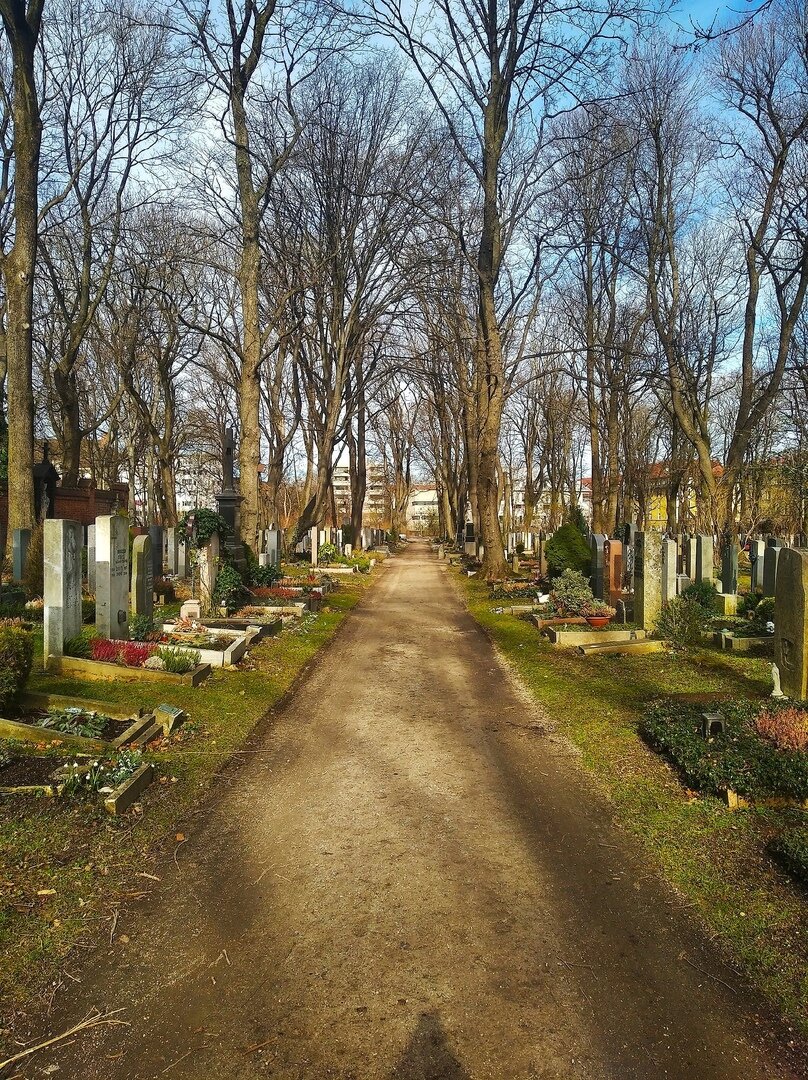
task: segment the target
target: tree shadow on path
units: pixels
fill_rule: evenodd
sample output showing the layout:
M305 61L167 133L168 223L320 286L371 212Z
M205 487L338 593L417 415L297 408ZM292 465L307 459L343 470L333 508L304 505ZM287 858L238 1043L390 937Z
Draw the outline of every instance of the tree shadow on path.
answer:
M433 1012L423 1013L400 1060L390 1074L389 1080L471 1080L470 1075L457 1060L449 1048L447 1038L437 1014Z

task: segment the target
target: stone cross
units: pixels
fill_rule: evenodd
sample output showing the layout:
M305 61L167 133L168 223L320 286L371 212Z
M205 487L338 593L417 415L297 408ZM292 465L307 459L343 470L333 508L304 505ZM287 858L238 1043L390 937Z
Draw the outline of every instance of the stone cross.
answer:
M152 617L153 613L154 567L151 538L147 535L141 535L134 538L132 553L132 573L131 610L133 615Z
M646 531L636 533L634 540L634 621L645 630L653 630L662 606L662 535L658 532Z
M808 549L779 548L775 594L775 662L779 671L782 690L787 697L803 701L808 695Z
M12 576L15 581L21 581L24 575L27 558L28 549L30 542L32 529L28 528L14 529L12 535Z
M44 526L44 653L46 665L49 656L62 656L65 641L81 633L82 621L81 593L82 575L81 555L83 543L83 530L80 523L63 519L45 519Z
M95 527L96 557L96 630L100 636L110 639L128 639L128 610L130 575L129 570L129 530L127 518L120 515L97 516Z

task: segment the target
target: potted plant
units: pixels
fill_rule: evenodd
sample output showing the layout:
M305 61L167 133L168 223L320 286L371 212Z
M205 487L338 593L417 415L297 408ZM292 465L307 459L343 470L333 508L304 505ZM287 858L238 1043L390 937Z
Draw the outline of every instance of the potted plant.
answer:
M616 609L601 601L594 600L584 606L581 612L586 619L587 623L595 629L601 629L607 626L616 613Z

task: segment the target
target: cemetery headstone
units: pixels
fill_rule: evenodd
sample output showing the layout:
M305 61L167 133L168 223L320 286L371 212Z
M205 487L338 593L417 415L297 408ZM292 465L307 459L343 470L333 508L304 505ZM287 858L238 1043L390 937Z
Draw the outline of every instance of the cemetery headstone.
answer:
M148 532L151 542L151 548L153 572L153 578L156 579L163 576L164 531L162 526L158 525L153 525L149 527Z
M603 554L604 562L604 598L610 606L616 606L617 602L621 597L623 585L623 573L622 542L618 540L607 538L604 544Z
M185 579L188 575L188 545L184 538L179 538L177 546L176 575L180 578Z
M270 565L280 567L281 563L281 537L280 530L276 528L270 528L266 533L267 554L269 555Z
M15 581L20 581L23 579L32 530L28 528L22 528L20 529L14 529L12 535L12 576Z
M763 540L751 540L749 547L749 555L751 567L751 588L753 593L759 591L763 590L763 575L766 544Z
M204 612L212 612L214 604L214 595L220 560L220 538L218 533L214 531L207 544L198 551L199 581L200 602Z
M97 516L95 527L96 557L96 630L101 637L112 639L126 639L128 635L128 610L130 577L129 572L129 531L127 518L119 515Z
M676 589L677 595L681 595L691 584L691 578L686 574L678 574L676 581Z
M763 582L763 590L764 596L775 596L778 563L783 547L783 542L780 538L771 537L766 540L766 547L764 555Z
M353 547L351 543L346 543L344 546L344 553L345 557L350 558L352 557Z
M180 609L180 618L184 620L187 619L197 621L201 620L202 614L202 605L200 600L191 598L183 602Z
M704 535L697 535L696 540L696 558L695 581L699 583L704 581L714 583L714 542L712 536Z
M677 568L678 548L676 540L664 536L662 542L661 585L662 589L661 596L662 607L666 607L677 594Z
M652 630L660 613L662 602L662 537L660 533L649 531L637 531L634 538L634 621L645 630Z
M310 548L311 556L311 567L318 567L319 538L320 534L319 530L315 525L310 532L310 538L311 544Z
M775 592L775 662L779 672L782 691L789 698L803 700L808 696L808 550L782 547L779 554Z
M470 522L465 523L464 546L465 555L472 557L476 557L477 553L477 546L475 537L474 524Z
M80 523L63 519L46 519L44 523L44 657L63 655L65 641L78 635L82 626L81 592L82 576L81 554L82 550L83 531Z
M738 590L738 573L739 551L738 546L731 537L725 537L722 545L721 558L721 592L726 595L736 595Z
M623 564L624 586L630 589L633 588L634 565L635 549L635 539L637 531L635 523L625 523L623 531Z
M154 567L151 538L147 535L141 535L134 538L132 553L131 611L133 615L151 617L153 613Z
M166 565L167 573L171 576L176 576L178 572L178 551L180 542L179 537L179 530L175 527L167 527L165 531L166 551Z
M593 593L596 598L603 600L605 596L604 585L604 544L608 538L604 534L594 533L590 537L591 567L591 584Z
M230 562L243 572L247 565L240 530L240 514L243 497L235 491L234 481L235 443L233 428L226 428L222 454L222 490L216 497L218 514L228 523L229 533L223 541L220 537L220 543L226 548Z
M87 578L88 592L93 596L96 591L96 526L92 524L87 527L87 545L86 549L87 571Z

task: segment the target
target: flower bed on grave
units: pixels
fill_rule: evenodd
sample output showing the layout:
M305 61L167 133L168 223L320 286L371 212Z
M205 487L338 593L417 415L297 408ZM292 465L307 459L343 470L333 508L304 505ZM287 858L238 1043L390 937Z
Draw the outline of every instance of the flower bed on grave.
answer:
M732 807L752 803L764 805L808 807L808 703L770 699L761 704L745 700L723 701L709 712L722 722L705 734L705 706L667 699L650 706L640 724L640 733L648 744L671 761L688 787L699 792L724 798Z
M143 761L139 751L123 750L108 757L94 757L87 755L74 755L66 760L53 754L29 754L0 746L0 797L26 796L103 798L107 812L120 814L133 803L154 778L154 767Z
M103 705L92 703L54 705L45 701L39 702L35 696L28 698L24 695L16 705L6 708L0 720L0 738L33 742L61 744L65 742L75 745L110 743L114 746L122 745L138 735L153 722L151 715L111 715Z

